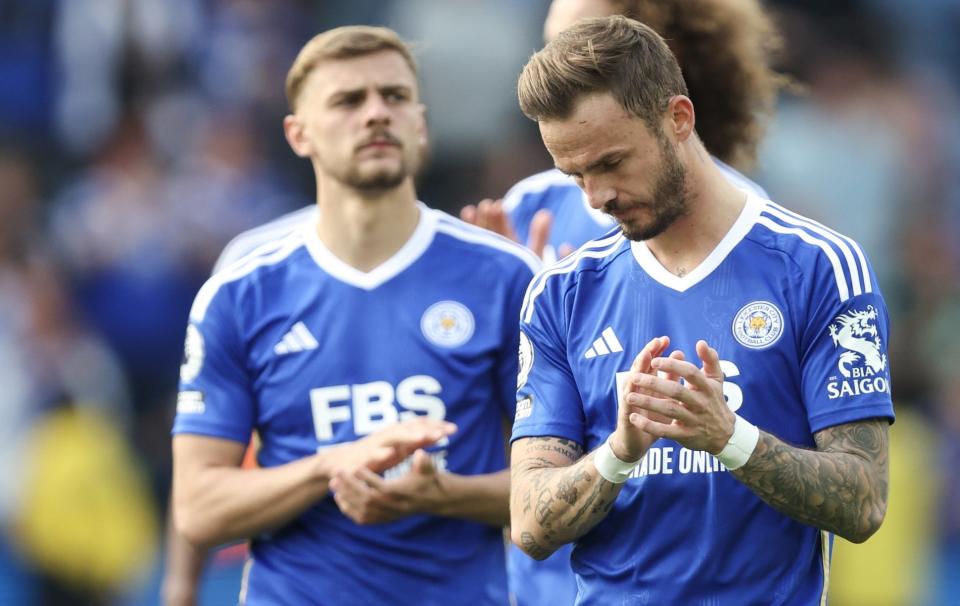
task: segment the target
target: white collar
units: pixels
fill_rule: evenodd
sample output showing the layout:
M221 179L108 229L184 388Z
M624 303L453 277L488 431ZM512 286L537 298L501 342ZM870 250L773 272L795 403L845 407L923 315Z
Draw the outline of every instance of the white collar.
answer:
M368 272L361 271L349 265L337 257L323 244L318 235L315 222L309 222L303 226L306 247L318 266L331 276L349 285L366 290L373 290L398 275L411 265L424 253L431 243L436 232L437 216L435 211L418 201L419 216L417 225L412 235L396 253L379 265Z
M709 255L692 271L681 277L665 269L643 241L631 241L631 249L637 262L650 277L665 286L679 292L684 292L710 275L722 262L752 228L764 207L764 202L752 193L748 193L745 205L734 224Z

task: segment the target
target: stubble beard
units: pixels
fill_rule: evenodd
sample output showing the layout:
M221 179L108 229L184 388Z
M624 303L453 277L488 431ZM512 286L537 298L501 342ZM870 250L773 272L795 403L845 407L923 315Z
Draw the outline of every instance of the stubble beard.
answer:
M651 221L643 223L619 223L621 230L625 237L633 241L642 241L651 239L661 234L680 218L687 214L689 205L686 183L686 170L675 152L666 140L661 140L661 149L662 167L657 177L651 201L648 205L654 215ZM629 204L624 207L629 208Z

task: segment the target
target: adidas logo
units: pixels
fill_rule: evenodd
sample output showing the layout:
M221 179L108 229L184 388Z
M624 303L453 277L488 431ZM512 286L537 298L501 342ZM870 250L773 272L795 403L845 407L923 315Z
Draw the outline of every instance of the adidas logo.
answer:
M602 332L600 337L596 339L590 348L585 352L584 357L588 359L613 353L622 352L623 348L619 340L611 327L607 327Z
M281 355L300 352L315 349L320 345L302 321L296 323L284 336L282 340L273 348L276 355Z

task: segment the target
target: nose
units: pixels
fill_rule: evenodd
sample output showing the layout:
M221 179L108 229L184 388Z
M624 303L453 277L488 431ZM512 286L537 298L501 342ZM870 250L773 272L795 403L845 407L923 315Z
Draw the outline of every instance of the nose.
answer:
M600 211L605 204L615 199L617 195L616 189L596 178L584 177L582 186L591 207Z
M372 94L367 97L364 109L364 121L366 125L379 124L389 124L390 120L390 114L388 105L383 97L379 94Z

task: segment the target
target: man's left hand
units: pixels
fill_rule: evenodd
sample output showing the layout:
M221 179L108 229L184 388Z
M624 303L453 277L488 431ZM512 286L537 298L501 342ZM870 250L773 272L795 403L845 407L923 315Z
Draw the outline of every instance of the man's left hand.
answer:
M421 449L413 453L410 470L406 474L389 480L363 467L350 471L339 472L330 482L330 488L334 493L334 499L342 513L359 524L372 524L388 522L415 514L435 512L446 496L440 474L427 453Z
M634 425L655 436L671 439L692 450L701 450L716 455L725 447L733 432L735 416L727 405L722 389L723 377L718 352L701 339L696 345L696 352L702 363L702 369L683 359L659 357L650 362L653 369L683 379L683 383L651 374L639 376L634 381L636 389L627 394L627 401L632 405L671 419L672 423L662 423L642 415L633 415L630 420Z

